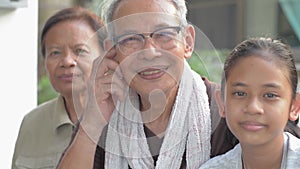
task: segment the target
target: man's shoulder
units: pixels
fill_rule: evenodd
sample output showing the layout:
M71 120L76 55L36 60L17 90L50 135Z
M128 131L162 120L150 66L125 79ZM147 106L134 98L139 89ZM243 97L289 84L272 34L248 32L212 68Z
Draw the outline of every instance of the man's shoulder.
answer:
M220 84L217 83L209 80L208 78L203 76L204 77L201 77L205 84L207 88L207 89L216 90L214 89L219 89L220 88Z
M207 94L208 95L210 104L216 104L215 99L215 91L219 89L220 89L220 84L217 83L209 80L209 79L205 77L201 77L204 82L205 86L206 86Z

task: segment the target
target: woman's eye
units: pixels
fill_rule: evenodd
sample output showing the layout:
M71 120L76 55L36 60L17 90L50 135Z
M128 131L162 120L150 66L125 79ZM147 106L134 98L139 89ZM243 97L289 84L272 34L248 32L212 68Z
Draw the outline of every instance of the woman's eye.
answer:
M78 56L81 55L85 55L89 52L85 49L79 48L80 49L76 49L76 53Z
M57 56L62 52L56 51L51 51L49 55L50 56Z

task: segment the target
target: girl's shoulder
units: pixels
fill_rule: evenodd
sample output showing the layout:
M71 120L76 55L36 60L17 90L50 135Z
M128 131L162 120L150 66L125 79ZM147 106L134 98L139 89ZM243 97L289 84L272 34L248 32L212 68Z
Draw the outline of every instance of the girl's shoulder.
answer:
M300 155L300 139L291 134L287 132L285 132L285 134L288 138L289 151L288 149L289 153L290 151L293 152L298 153L296 154Z
M213 169L211 168L218 169L226 169L239 168L240 165L241 167L241 149L240 144L237 144L233 149L229 151L224 154L216 156L217 157L212 158L206 162L201 166L200 165L200 169Z
M287 132L285 132L285 133L288 138L288 144L287 161L287 168L299 168L300 164L300 139L291 134Z

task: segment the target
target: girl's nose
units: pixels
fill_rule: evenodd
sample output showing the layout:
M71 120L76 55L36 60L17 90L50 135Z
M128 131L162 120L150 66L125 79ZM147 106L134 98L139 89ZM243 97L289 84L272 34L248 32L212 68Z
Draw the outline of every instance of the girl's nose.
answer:
M246 113L253 114L262 114L263 112L263 108L262 104L259 99L260 98L253 98L249 99L249 101L245 108Z

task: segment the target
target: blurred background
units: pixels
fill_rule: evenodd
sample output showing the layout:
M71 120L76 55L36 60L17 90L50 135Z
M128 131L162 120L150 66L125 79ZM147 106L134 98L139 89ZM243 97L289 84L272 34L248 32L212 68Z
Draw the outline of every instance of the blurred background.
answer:
M1 80L0 87L1 89L0 102L2 113L2 123L0 123L0 131L1 135L0 144L0 169L10 168L15 143L21 122L24 116L39 104L56 96L56 94L50 85L44 69L42 57L40 53L40 33L46 19L62 8L80 5L98 13L98 5L101 0L0 0L0 43L1 51L0 74ZM221 61L236 44L249 37L264 36L269 36L280 39L292 46L296 58L298 71L300 71L300 45L299 41L300 35L300 0L187 0L187 5L189 9L188 16L188 20L202 31L212 43L216 49L219 60L216 61ZM194 70L202 75L206 76L206 70L201 68L198 57L192 57L189 61ZM215 60L209 60L212 57L206 57L211 64L205 65L215 65ZM208 51L202 55L210 56L216 53Z
M244 39L251 37L264 36L268 36L281 39L282 41L291 45L296 57L298 71L300 71L300 0L188 0L186 1L188 8L188 21L199 28L207 37L215 48L221 60L225 57L232 48ZM62 1L58 0L39 0L38 29L40 33L46 19L60 9L73 6L82 6L98 13L100 12L99 4L102 0L66 0ZM43 62L39 48L38 55L38 104L39 104L56 96L56 94L53 90L50 85L43 66ZM193 58L190 62L192 68L202 75L206 76L206 72L200 67L197 59Z

